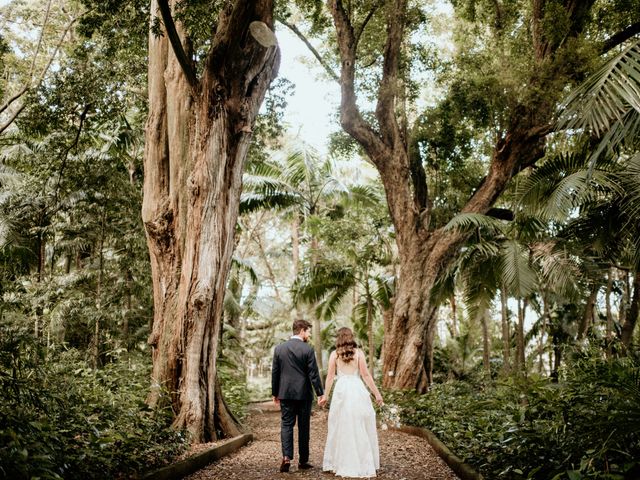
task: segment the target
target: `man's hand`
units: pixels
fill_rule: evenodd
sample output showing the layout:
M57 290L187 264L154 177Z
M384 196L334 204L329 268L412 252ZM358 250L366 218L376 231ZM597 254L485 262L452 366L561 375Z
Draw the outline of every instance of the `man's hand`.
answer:
M325 403L326 405L327 400L325 396L326 395L322 395L318 397L317 402L320 407L324 407Z
M280 406L280 399L278 397L274 396L273 397L272 396L273 400L273 401L276 406Z

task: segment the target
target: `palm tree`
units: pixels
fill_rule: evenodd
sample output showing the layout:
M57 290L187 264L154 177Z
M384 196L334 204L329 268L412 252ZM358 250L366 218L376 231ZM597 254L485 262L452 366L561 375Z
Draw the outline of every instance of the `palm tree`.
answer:
M573 261L560 263L561 269L558 273L571 274L581 280L583 290L588 290L589 294L577 333L579 339L584 338L589 328L594 322L594 305L599 289L607 283L607 306L611 292L611 270L631 271L637 279L640 226L634 219L640 207L637 193L640 189L639 158L622 161L619 157L601 156L593 163L588 150L583 149L581 153L561 154L548 160L535 172L524 179L520 186L520 198L530 214L537 214L555 225L554 245L568 252ZM628 345L635 321L632 307L638 303L633 300L624 320L628 334L623 339L623 345ZM537 255L542 265L551 266L558 261L541 247ZM613 322L609 306L607 310L608 322L605 335L610 339ZM575 302L576 295L567 295Z
M503 359L506 369L510 368L507 363L510 356L510 339L508 319L506 315L506 296L512 296L518 300L519 312L516 333L516 365L520 371L524 366L524 307L526 299L534 292L538 285L538 275L533 266L527 235L531 235L531 226L527 224L528 218L517 218L513 221L505 221L492 217L476 214L459 214L448 223L444 230L461 230L471 233L459 256L436 284L432 293L433 299L440 303L451 297L457 286L461 289L470 317L479 321L483 334L483 361L486 371L489 372L490 344L488 323L488 311L499 290L503 301L502 310Z
M623 225L628 226L640 211L640 189L639 185L640 145L640 39L635 39L628 47L608 61L566 100L564 109L558 123L560 128L582 131L601 140L592 153L589 162L589 174L593 169L596 161L601 155L617 159L619 163L626 165L624 175L619 178L619 185L627 192L620 205L627 216ZM640 237L637 234L632 242L635 251L632 269L634 287L630 306L626 313L621 335L624 348L629 346L638 317L640 306Z
M295 279L300 270L300 228L306 228L309 262L312 267L318 262L318 240L312 229L308 227L310 220L325 214L331 209L338 194L343 193L346 189L333 175L333 165L331 161L321 158L313 148L303 143L298 143L284 150L282 158L274 157L267 161L250 164L243 178L244 190L241 199L241 212L248 212L262 208L283 209L292 217L292 242L293 274ZM314 315L313 323L316 334L313 336L318 365L322 370L322 331L321 316Z
M351 315L356 333L367 341L369 370L373 373L376 348L374 325L375 317L389 315L393 293L394 277L386 271L391 264L393 256L392 248L385 225L384 202L380 191L368 186L352 186L345 192L327 222L318 225L319 242L326 247L319 250L320 258L299 275L294 286L294 300L316 304L316 315L328 321L334 318L342 302L352 293L354 298Z

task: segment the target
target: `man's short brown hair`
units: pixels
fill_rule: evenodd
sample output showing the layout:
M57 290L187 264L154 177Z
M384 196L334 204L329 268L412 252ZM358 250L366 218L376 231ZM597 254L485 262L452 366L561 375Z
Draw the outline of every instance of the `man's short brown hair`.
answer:
M296 319L293 323L292 330L294 335L299 333L303 330L309 329L313 326L312 325L311 323L305 320L300 319Z

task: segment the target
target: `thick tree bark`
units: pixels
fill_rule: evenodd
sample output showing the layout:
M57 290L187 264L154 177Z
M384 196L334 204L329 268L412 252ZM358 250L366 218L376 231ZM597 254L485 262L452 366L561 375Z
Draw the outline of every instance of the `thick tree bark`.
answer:
M153 354L153 384L148 401L153 407L168 396L177 415L174 422L175 428L186 428L195 442L217 439L216 425L221 425L226 436L236 433L225 419L227 414L216 392L216 362L224 296L234 243L234 232L238 215L242 173L254 122L267 88L277 72L279 55L273 34L265 31L273 27L272 0L238 0L227 5L220 14L202 76L194 83L193 69L180 45L189 45L180 25L174 25L163 10L164 24L171 27L160 36L149 33L149 114L146 129L144 194L142 214L146 230L151 262L154 298L154 317L149 341ZM160 15L159 7L166 6L166 0L151 0L152 27Z
M95 303L96 307L96 313L92 353L94 369L97 369L100 364L100 347L101 327L100 323L101 315L101 308L102 288L104 273L104 255L105 225L105 207L103 207L101 222L101 230L98 251L99 266L96 287L96 299Z
M38 259L37 282L39 283L41 282L45 273L46 257L46 238L43 230L42 229L38 236L38 243L37 241L38 249Z
M559 369L561 364L562 358L562 347L559 341L554 341L553 345L553 349L554 359L553 366L551 374L551 377L554 382L558 382L559 376Z

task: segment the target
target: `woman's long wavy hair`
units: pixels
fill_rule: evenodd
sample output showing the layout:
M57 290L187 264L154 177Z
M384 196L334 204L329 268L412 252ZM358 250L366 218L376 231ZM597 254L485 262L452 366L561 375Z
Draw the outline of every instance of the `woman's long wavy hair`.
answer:
M345 326L337 330L336 345L336 354L343 362L348 363L354 359L355 355L355 350L358 346L354 339L353 331Z

